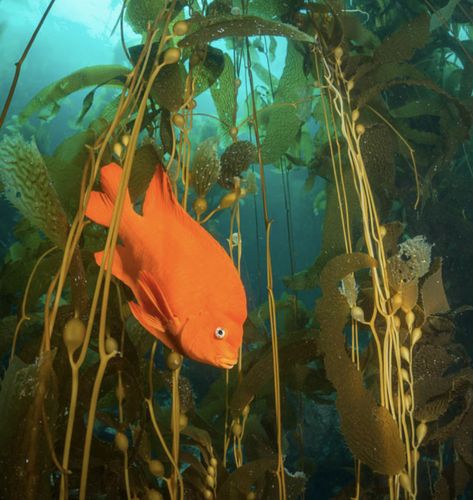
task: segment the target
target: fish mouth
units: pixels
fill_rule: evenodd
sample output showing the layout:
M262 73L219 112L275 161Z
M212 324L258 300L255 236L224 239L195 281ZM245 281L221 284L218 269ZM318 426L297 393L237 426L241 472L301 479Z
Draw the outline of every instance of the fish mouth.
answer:
M236 365L238 361L238 357L234 358L226 357L219 357L217 361L219 367L226 369L231 369Z

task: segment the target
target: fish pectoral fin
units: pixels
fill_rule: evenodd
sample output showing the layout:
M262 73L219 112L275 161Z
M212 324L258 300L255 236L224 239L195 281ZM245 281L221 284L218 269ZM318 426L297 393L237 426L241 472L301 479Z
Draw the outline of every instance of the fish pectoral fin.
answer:
M146 312L142 306L135 302L131 301L128 304L133 315L142 326L165 345L173 350L180 351L177 343L173 341L173 336L167 334L167 330L164 324L156 317Z
M138 283L141 290L144 294L146 298L152 305L155 309L164 326L174 321L175 317L170 307L160 286L148 271L141 271L139 274Z
M178 337L181 333L187 321L183 325L178 317L174 315L172 310L167 301L164 293L158 283L148 271L141 271L139 274L138 283L141 291L147 300L152 305L155 314L160 320L162 327L161 329L173 336Z
M167 330L175 336L178 337L180 336L184 328L188 322L190 318L188 318L182 323L177 317L173 317L167 324L166 326Z

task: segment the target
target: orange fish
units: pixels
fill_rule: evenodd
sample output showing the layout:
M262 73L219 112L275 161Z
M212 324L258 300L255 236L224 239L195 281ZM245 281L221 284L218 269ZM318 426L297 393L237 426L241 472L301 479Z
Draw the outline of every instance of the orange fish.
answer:
M115 249L111 273L128 286L137 300L129 302L131 312L144 328L170 348L194 360L227 369L232 368L237 362L243 335L243 324L247 315L245 290L232 260L219 243L181 207L172 191L168 176L159 164L145 195L142 216L135 211L127 192L119 229L120 244ZM86 212L87 217L99 224L109 228L123 168L112 162L101 169L101 192L92 192ZM95 256L97 264L101 263L104 252L97 252Z

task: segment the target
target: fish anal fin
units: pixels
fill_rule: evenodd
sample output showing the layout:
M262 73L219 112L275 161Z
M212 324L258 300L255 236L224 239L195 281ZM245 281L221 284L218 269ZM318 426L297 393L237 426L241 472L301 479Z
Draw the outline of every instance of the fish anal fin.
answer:
M156 317L146 312L143 307L135 302L131 301L128 304L133 315L144 328L169 348L173 350L179 350L179 347L172 336L166 334L166 329L162 322Z

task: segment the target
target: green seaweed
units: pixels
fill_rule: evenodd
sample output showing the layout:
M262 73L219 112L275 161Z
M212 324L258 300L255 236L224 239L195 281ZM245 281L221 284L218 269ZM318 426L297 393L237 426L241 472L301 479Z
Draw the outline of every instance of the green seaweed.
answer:
M52 363L54 357L51 352L46 352L35 364L27 365L17 358L12 361L6 373L0 392L0 409L2 417L2 424L0 434L0 460L2 467L1 491L4 498L20 497L26 500L33 500L37 498L49 498L51 494L51 486L48 478L52 468L52 462L46 433L52 433L57 415L57 382Z
M267 384L271 382L271 376L273 369L272 353L269 351L259 357L255 364L248 370L243 379L234 392L230 404L230 409L235 417L241 414L243 410L262 390ZM302 337L295 333L281 343L279 351L279 358L281 366L281 373L283 374L297 363L300 364L305 364L315 359L319 353L312 331L310 334Z
M320 280L322 295L316 306L316 315L320 323L320 346L323 351L327 376L337 391L336 405L340 415L342 433L354 456L377 472L388 475L398 474L404 466L406 460L404 445L399 436L397 424L387 409L378 405L373 396L365 387L362 374L346 354L345 341L343 331L349 312L348 302L338 289L339 281L349 274L364 268L375 268L377 264L375 260L364 254L349 254L336 257L328 262L321 273Z
M311 92L308 81L304 73L303 64L303 57L295 44L288 43L285 66L276 91L274 103L266 110L260 112L260 121L265 123L265 137L262 143L262 155L264 164L275 163L288 149L296 140L300 129L306 118L310 107L309 97Z
M215 104L218 115L221 122L221 127L225 134L229 133L230 128L234 125L234 121L236 113L235 90L235 72L232 60L228 54L224 54L224 68L214 85L210 88L212 97Z
M189 34L179 42L179 46L183 48L192 46L201 43L205 43L227 37L240 37L270 35L287 37L289 40L310 43L314 42L313 38L291 25L254 16L243 15L241 16L224 16L216 18L197 18L191 21L191 33Z
M62 207L57 194L51 182L44 160L39 151L34 140L27 144L21 136L5 136L0 143L0 176L4 185L4 193L8 200L34 225L43 231L50 240L61 248L65 246L68 230L68 224L66 215Z
M200 50L196 49L191 56L191 61L192 69L191 74L194 85L194 95L196 96L213 86L216 81L218 80L225 68L226 62L225 56L221 50L209 45ZM194 57L197 59L198 63L195 65L192 61Z
M21 112L19 117L20 122L24 122L33 115L45 110L40 117L47 120L54 118L60 108L60 101L69 95L84 88L101 85L122 86L124 81L124 77L131 71L126 67L113 65L100 65L82 68L59 80L47 86L34 96Z

